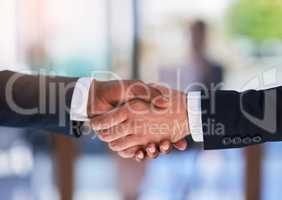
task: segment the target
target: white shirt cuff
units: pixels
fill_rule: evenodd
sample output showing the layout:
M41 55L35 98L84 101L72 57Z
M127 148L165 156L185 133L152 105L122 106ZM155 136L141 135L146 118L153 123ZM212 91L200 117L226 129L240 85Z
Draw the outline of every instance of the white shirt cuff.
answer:
M72 98L70 113L70 117L71 121L89 121L87 111L87 106L89 94L90 86L91 88L91 83L93 82L93 78L80 78L77 82L75 86Z
M202 118L201 105L201 92L188 92L187 101L187 105L188 110L187 113L188 113L189 125L191 133L192 139L196 142L202 142L204 141L203 134Z

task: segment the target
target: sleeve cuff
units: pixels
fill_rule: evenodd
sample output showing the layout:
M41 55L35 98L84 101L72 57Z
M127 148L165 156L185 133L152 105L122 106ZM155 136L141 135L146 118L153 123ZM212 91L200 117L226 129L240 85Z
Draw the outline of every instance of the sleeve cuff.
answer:
M87 107L89 92L92 81L93 83L93 78L80 78L77 82L75 86L72 98L70 114L70 120L73 121L78 121L82 122L89 121L87 111Z
M188 117L189 121L189 125L191 133L192 139L196 142L202 142L204 141L203 136L202 116L201 107L201 92L189 92L187 98Z

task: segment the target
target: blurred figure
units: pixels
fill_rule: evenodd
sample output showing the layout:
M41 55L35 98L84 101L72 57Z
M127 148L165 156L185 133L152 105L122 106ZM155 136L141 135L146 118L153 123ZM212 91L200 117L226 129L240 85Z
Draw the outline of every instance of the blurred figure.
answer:
M48 58L48 54L45 47L43 42L39 41L34 43L28 47L26 55L27 59L27 62L31 70L36 72L42 70L49 71L51 70L50 66L51 67L50 59Z
M223 79L223 69L221 65L211 59L207 55L207 26L205 22L198 20L193 23L190 28L188 33L191 37L191 43L189 44L191 51L190 55L187 58L187 63L180 67L169 69L161 69L160 74L160 82L168 84L170 87L185 91L185 92L202 89L206 89L211 90L220 89L220 84ZM170 155L161 157L153 161L149 164L148 171L144 185L144 190L141 200L149 200L153 196L156 200L160 199L161 200L165 199L170 200L180 200L187 199L190 189L190 185L192 185L191 178L199 170L195 169L195 160L200 156L196 156L199 152L190 135L188 148L194 147L194 151L189 150L183 153L174 153ZM191 168L191 170L181 170L182 167ZM150 188L146 186L150 184ZM188 172L193 170L193 173ZM160 197L159 194L163 194Z
M160 81L169 85L170 87L187 92L192 90L207 89L211 90L223 80L223 69L221 65L211 59L207 55L207 25L202 21L197 21L191 25L188 33L191 39L189 44L190 48L190 55L187 56L187 63L182 66L176 68L160 69Z
M191 61L190 65L197 71L199 76L197 80L209 89L213 89L211 85L217 85L223 81L223 69L221 65L213 61L208 57L206 53L207 45L206 46L207 38L207 25L202 21L196 21L191 27Z

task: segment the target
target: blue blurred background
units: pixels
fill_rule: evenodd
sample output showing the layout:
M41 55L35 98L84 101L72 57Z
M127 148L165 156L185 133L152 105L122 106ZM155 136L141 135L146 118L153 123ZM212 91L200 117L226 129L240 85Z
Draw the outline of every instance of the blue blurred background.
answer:
M195 1L167 0L125 0L121 1L103 0L0 0L0 68L26 72L40 71L42 73L81 77L91 75L91 71L111 71L125 79L138 78L148 82L159 82L166 83L173 87L184 87L198 80L209 87L213 83L222 83L220 89L234 89L240 91L251 88L255 89L281 85L282 53L282 0L199 0ZM0 127L0 200L91 200L95 199L104 200L237 200L276 200L281 198L282 162L280 156L282 144L267 144L240 150L201 151L197 145L185 152L173 154L140 164L133 161L121 160L107 150L106 145L92 138L71 139L34 131L12 129Z

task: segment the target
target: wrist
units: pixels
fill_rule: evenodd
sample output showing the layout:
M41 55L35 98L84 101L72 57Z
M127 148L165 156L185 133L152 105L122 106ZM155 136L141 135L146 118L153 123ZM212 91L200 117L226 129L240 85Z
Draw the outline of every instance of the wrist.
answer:
M95 97L97 96L96 91L100 84L100 81L98 81L95 79L94 78L91 82L90 88L89 91L87 107L87 112L88 118L92 118L95 113L94 112L94 107L93 103L95 102Z
M189 136L190 134L191 136L191 132L189 122L188 107L188 102L189 104L188 100L187 95L186 93L182 93L182 95L184 99L184 106L183 104L184 109L183 109L185 116L185 121L184 121L186 126L185 127L185 137Z
M182 139L183 139L189 135L190 135L189 121L187 113L187 95L185 95L185 93L177 91L174 90L174 97L172 97L172 100L174 103L173 107L175 108L175 116L174 114L173 118L176 119L177 124L173 123L174 125L173 129L175 130L173 131L172 132L172 136L171 140L172 142L176 142Z

